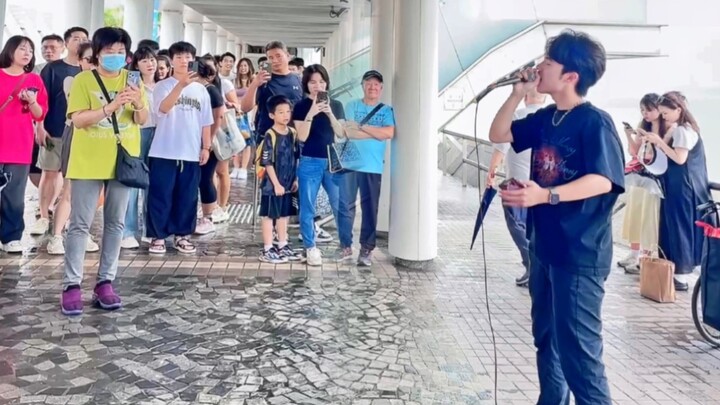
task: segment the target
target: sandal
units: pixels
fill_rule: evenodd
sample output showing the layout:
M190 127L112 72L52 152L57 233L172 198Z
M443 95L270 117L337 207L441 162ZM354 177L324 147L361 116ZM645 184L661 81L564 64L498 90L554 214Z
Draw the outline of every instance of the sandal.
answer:
M162 254L166 253L165 239L152 239L152 240L149 247L149 253L154 254Z
M191 243L186 235L181 237L175 237L174 241L174 245L175 249L179 251L180 253L191 254L196 252L196 246L192 242Z

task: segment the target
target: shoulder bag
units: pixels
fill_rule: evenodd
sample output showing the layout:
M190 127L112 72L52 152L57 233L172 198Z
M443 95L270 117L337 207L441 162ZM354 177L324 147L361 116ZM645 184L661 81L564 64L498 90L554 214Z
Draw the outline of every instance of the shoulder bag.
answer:
M145 162L137 157L131 156L121 143L120 134L116 113L112 112L111 119L115 136L116 137L117 149L115 180L128 187L143 189L147 189L149 185L149 169ZM91 70L100 87L108 103L112 101L105 86L96 70Z

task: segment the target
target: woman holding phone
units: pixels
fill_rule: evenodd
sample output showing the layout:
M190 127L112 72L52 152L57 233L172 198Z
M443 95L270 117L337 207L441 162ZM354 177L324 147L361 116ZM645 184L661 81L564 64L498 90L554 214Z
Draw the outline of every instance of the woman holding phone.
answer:
M335 137L343 135L344 107L340 101L329 99L330 82L328 72L321 64L307 66L303 72L302 87L307 96L296 104L293 110L293 118L300 142L304 142L298 167L299 197L299 211L300 229L306 253L307 265L318 266L322 264L322 256L320 250L316 248L315 207L321 184L327 193L334 216L338 219L339 185L337 176L330 172L327 155L328 148L335 141Z
M48 99L46 89L40 76L32 72L35 65L34 44L30 38L23 36L14 36L9 38L0 54L0 246L6 253L22 253L21 237L25 227L23 219L26 186L30 168L34 139L34 122L41 122L48 109Z
M651 156L637 156L643 150L642 146L646 141L640 132L645 131L656 133L665 133L665 123L658 109L659 94L651 93L643 96L640 102L640 110L642 118L637 130L632 128L628 123L624 123L629 150L634 162L628 165L625 178L628 189L625 213L622 232L623 238L630 243L631 253L617 264L629 274L639 274L639 260L641 256L650 254L657 249L658 239L660 201L664 195L658 178L649 172L638 162Z

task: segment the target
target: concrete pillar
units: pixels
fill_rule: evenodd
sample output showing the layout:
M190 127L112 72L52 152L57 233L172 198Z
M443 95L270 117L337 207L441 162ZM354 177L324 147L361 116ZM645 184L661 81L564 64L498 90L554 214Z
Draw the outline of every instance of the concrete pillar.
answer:
M145 0L124 0L124 7L123 28L129 33L133 44L133 49L135 49L135 45L144 39L152 39L153 28L154 20L153 16L154 10L154 2Z
M373 0L371 4L372 36L372 68L377 70L383 74L384 80L382 103L392 104L394 74L395 70L394 56L395 36L394 14L395 10L395 0ZM385 160L379 205L377 229L382 235L389 231L391 169L390 171L391 153L393 144L391 141L386 149Z
M437 212L438 208L437 183L437 125L438 49L438 3L433 1L395 0L395 71L402 73L395 75L393 83L393 103L396 121L396 133L392 143L391 205L390 211L389 252L401 264L420 267L437 256Z
M161 9L160 44L160 49L168 49L173 43L183 40L184 35L183 18L182 10L170 9Z
M238 57L238 51L237 47L236 38L233 34L228 34L227 42L226 47L226 51L231 53Z
M91 17L91 21L89 29L91 38L96 30L105 26L104 18L105 4L105 0L92 0Z
M92 0L66 0L58 12L64 13L64 18L59 18L54 20L55 24L54 31L61 36L68 28L78 26L90 30L92 23L92 10L93 4Z
M200 22L196 22L186 21L185 24L184 37L184 41L189 43L196 47L198 53L200 52L201 48L203 33L203 24Z
M207 54L214 54L216 49L217 41L217 25L208 20L203 22L202 40L201 49L198 56L201 56Z
M221 54L225 52L227 47L227 42L228 38L227 37L228 33L223 29L219 27L217 29L216 45L215 50L213 53Z
M4 34L5 21L7 5L7 0L0 0L0 27L3 29L0 29L0 45L4 45L5 41Z

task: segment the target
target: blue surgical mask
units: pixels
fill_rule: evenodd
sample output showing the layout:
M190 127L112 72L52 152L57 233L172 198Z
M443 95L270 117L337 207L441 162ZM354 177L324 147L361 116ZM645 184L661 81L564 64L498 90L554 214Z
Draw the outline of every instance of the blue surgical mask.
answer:
M126 66L126 55L122 54L109 54L105 55L101 55L100 60L100 64L102 68L110 72L117 72Z

